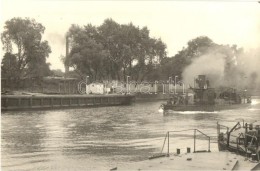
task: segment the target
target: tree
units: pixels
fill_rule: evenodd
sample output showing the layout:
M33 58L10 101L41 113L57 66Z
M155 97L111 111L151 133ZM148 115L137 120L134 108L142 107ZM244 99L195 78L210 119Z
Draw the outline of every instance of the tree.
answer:
M96 28L90 25L86 26L82 28L78 26L72 25L68 33L68 35L70 39L72 48L70 53L69 60L70 65L74 67L74 69L80 73L82 75L86 75L91 76L91 78L95 80L99 80L103 78L103 74L104 60L107 54L102 45L97 41L96 40Z
M131 76L132 79L141 80L149 77L153 77L151 73L154 72L154 65L160 62L161 59L166 56L166 51L165 53L166 46L160 39L150 38L149 35L149 30L145 27L141 29L131 23L127 24L119 24L111 19L106 19L102 25L96 27L89 24L83 27L72 25L68 32L71 42L71 48L69 59L64 60L69 61L70 65L74 67L80 73L84 75L89 75L93 80L102 79L107 79L126 80L127 75Z
M9 77L14 77L19 80L23 77L42 77L50 74L49 64L45 62L51 51L50 47L47 41L42 41L42 35L44 32L45 28L42 24L38 23L33 19L12 18L14 19L6 21L3 32L1 35L1 39L3 44L3 48L6 52L6 53L2 62L2 73ZM15 72L7 69L10 63L14 66Z
M53 76L60 77L64 77L65 73L60 69L53 69L55 70L51 70Z
M198 37L193 39L189 41L188 40L187 46L188 47L184 48L180 51L174 56L169 59L165 59L162 64L162 75L166 76L166 79L171 76L178 75L180 79L182 74L182 73L185 68L189 65L191 64L194 59L206 54L214 47L217 45L209 38L205 36L200 36Z
M211 40L211 39L206 36L200 36L196 38L191 40L187 43L188 45L188 47L186 49L187 54L186 54L188 58L192 58L201 56L209 52L207 51L216 44Z
M15 78L15 76L19 74L18 71L17 66L18 68L18 61L15 55L11 54L12 53L7 52L4 56L2 60L1 67L2 74L2 78Z

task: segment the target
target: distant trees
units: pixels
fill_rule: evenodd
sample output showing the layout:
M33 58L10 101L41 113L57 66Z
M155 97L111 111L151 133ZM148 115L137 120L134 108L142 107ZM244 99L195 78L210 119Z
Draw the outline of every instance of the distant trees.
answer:
M6 21L3 32L1 35L1 39L3 44L3 48L5 52L2 62L1 66L2 72L2 77L13 78L18 80L24 77L42 77L50 74L49 64L46 63L46 59L49 55L51 53L51 49L47 41L42 41L42 35L45 29L43 25L38 23L33 19L12 18L14 19Z
M241 82L241 78L245 76L248 69L246 65L247 61L240 56L245 56L243 49L236 46L222 45L215 44L209 37L201 36L188 41L187 46L185 47L172 57L167 57L165 43L160 39L150 37L149 31L147 27L140 28L132 23L126 24L120 24L111 19L107 19L99 26L94 26L90 24L84 26L72 25L69 29L66 36L69 38L70 52L67 57L61 57L64 63L75 69L69 74L73 76L78 73L83 79L88 75L91 80L122 80L126 81L127 76L131 76L131 80L140 81L146 81L165 80L178 74L180 80L185 69L189 66L197 59L206 54L219 54L225 61L224 68L226 80L236 80ZM24 77L35 78L40 78L48 75L65 76L59 69L50 73L49 64L45 61L51 52L48 42L41 39L45 29L43 25L32 19L13 18L5 23L4 30L1 37L5 53L2 60L1 66L2 78L14 79L18 80ZM252 70L248 76L252 83L257 82L258 70ZM210 55L215 59L219 55Z
M162 59L166 57L166 45L159 39L151 38L149 35L149 31L147 27L140 28L131 24L119 24L111 19L106 19L103 24L98 27L93 26L89 24L83 27L72 25L69 30L68 33L71 49L69 57L65 61L69 63L77 71L84 75L89 75L94 80L100 80L104 79L109 80L113 79L120 80L126 80L127 75L131 76L131 79L138 81L151 78L152 77L159 77L155 73L161 62Z
M174 56L170 58L165 58L162 62L162 66L161 64L162 70L162 75L166 76L166 78L167 78L174 75L178 75L179 77L180 78L185 67L186 67L192 63L192 60L208 53L210 49L217 45L209 38L205 36L201 36L199 37L198 37L189 41L188 40L187 46L188 47L184 48L180 51Z
M191 65L194 60L206 54L221 54L225 59L225 65L224 67L226 80L236 76L239 71L234 62L233 58L243 52L243 49L237 49L236 45L232 46L226 45L218 45L206 36L197 37L187 42L187 46L178 52L174 57L166 57L166 46L160 39L150 38L148 27L139 28L131 23L127 24L120 24L111 19L106 19L102 25L96 27L90 24L82 27L75 25L71 26L67 34L70 41L70 53L65 62L75 69L74 71L80 74L83 78L87 75L93 80L122 80L126 81L126 77L130 76L131 80L140 81L145 81L165 80L176 75L181 79L184 69Z
M203 62L210 62L208 63L200 63L200 66L196 66L196 71L204 70L200 68L206 68L209 64L214 65L218 64L213 62L218 60L216 58L221 58L224 62L223 66L218 66L219 70L224 73L218 73L219 77L223 76L222 80L222 84L225 84L230 86L238 84L243 84L241 83L247 72L243 67L245 67L244 65L245 61L243 48L239 48L235 45L229 46L231 45L220 45L215 43L209 38L205 36L201 36L191 40L187 42L187 46L180 51L174 56L170 58L164 58L161 62L161 71L164 79L168 79L171 76L178 75L181 80L183 75L184 70L188 68L195 61L203 56L207 56L207 59ZM255 80L256 74L253 73L252 80ZM194 77L195 77L194 73L188 73ZM209 73L202 73L205 74L211 74Z
M55 70L51 70L52 74L52 76L59 77L64 77L64 72L60 69L53 69Z

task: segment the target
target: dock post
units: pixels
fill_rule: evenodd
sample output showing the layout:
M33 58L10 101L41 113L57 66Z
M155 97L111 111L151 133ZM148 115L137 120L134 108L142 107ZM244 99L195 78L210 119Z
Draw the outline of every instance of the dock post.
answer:
M168 150L167 154L168 158L170 154L169 151L169 137L170 139L169 134L169 130L168 132Z
M190 153L190 147L187 147L187 153Z
M212 152L210 150L210 138L209 136L209 141L208 148L208 152Z
M248 140L247 135L246 135L248 131L248 125L249 124L245 123L245 136L244 143L247 150Z
M196 151L196 129L194 129L194 154Z
M180 154L180 149L177 148L177 154Z

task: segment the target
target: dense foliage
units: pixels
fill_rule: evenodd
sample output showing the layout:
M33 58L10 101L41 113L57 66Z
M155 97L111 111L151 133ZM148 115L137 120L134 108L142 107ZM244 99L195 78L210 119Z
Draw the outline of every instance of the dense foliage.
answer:
M47 41L42 41L42 35L45 29L43 25L39 23L32 19L13 18L13 19L6 21L2 35L1 33L1 38L3 45L3 49L5 50L5 54L3 57L1 66L2 72L2 78L15 79L19 80L22 78L28 77L31 78L37 78L45 76L50 74L49 64L46 63L46 59L49 55L51 53L51 49Z
M242 85L246 78L251 85L259 84L259 71L256 66L259 61L251 64L246 58L250 56L258 56L258 52L254 54L245 53L243 49L236 46L222 45L216 44L209 38L205 36L201 36L188 41L187 45L175 55L171 57L167 57L166 50L166 46L161 39L152 38L147 27L140 28L131 23L127 24L119 24L111 19L107 19L99 26L94 26L90 24L84 26L72 25L69 29L66 36L69 41L69 55L66 57L61 57L64 63L75 69L69 73L69 76L76 77L79 75L83 78L89 77L90 81L114 80L125 81L129 75L130 79L136 81L144 81L167 80L171 77L178 76L178 79L188 82L198 74L205 74L211 76L216 81L220 81L222 85L225 83L230 86L235 85ZM29 78L41 78L48 75L65 76L60 70L50 72L49 65L46 60L51 51L47 41L42 41L42 35L45 29L43 25L32 19L13 18L5 23L4 29L1 38L5 52L2 61L1 70L2 78L14 79Z
M93 26L89 23L87 26L81 27L76 25L72 25L69 30L67 35L69 36L70 44L70 55L65 61L77 71L83 75L87 75L94 80L126 80L126 76L131 76L132 79L140 81L151 78L156 79L160 78L157 71L162 59L166 57L166 45L159 39L151 38L149 35L149 31L147 27L140 28L133 25L132 23L128 24L119 24L111 19L106 19L103 24L98 27Z
M67 33L70 43L70 53L65 62L75 69L73 70L79 74L84 78L87 74L91 80L124 80L125 82L127 76L131 76L131 80L142 81L167 80L169 77L180 76L177 78L182 79L184 70L196 59L206 54L217 53L226 56L226 63L225 68L228 77L232 77L232 72L234 72L234 64L232 58L238 54L234 54L234 51L241 53L241 49L236 49L236 46L231 47L229 46L219 45L215 43L209 38L204 35L188 41L187 46L185 47L174 56L170 57L166 57L166 45L159 39L151 38L147 27L140 28L131 24L119 24L111 19L106 19L103 24L97 27L90 24L83 27L76 25L72 25Z

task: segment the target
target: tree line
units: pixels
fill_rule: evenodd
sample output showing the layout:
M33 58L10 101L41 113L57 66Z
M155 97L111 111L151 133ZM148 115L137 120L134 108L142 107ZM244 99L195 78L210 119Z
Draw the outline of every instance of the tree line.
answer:
M187 46L178 51L176 55L169 57L166 52L167 48L166 44L159 38L154 38L150 36L149 28L145 27L140 28L132 23L126 24L120 24L111 19L107 19L99 26L93 26L91 23L84 26L71 25L66 35L69 41L69 54L62 59L65 64L73 68L72 72L75 77L84 78L88 75L91 81L108 80L113 80L126 81L128 75L133 81L146 81L165 80L177 74L180 78L185 68L191 64L193 60L212 51L226 55L225 69L230 76L235 73L238 73L236 63L232 60L234 56L244 53L243 49L236 46L222 45L214 43L211 39L206 36L201 36L187 42ZM3 44L4 53L1 64L1 70L2 78L15 79L19 80L25 77L34 78L40 78L55 74L49 69L50 64L45 61L51 52L51 48L46 40L41 40L44 33L45 27L33 19L25 18L14 18L5 22L4 29L1 35L1 39Z
M82 75L87 75L94 80L125 80L128 75L134 80L144 80L154 76L160 64L162 59L166 57L166 46L161 39L151 38L147 27L139 28L131 23L127 24L120 24L111 19L106 19L103 24L97 27L90 24L82 27L75 25L71 26L67 34L70 44L70 53L64 61L76 71Z

